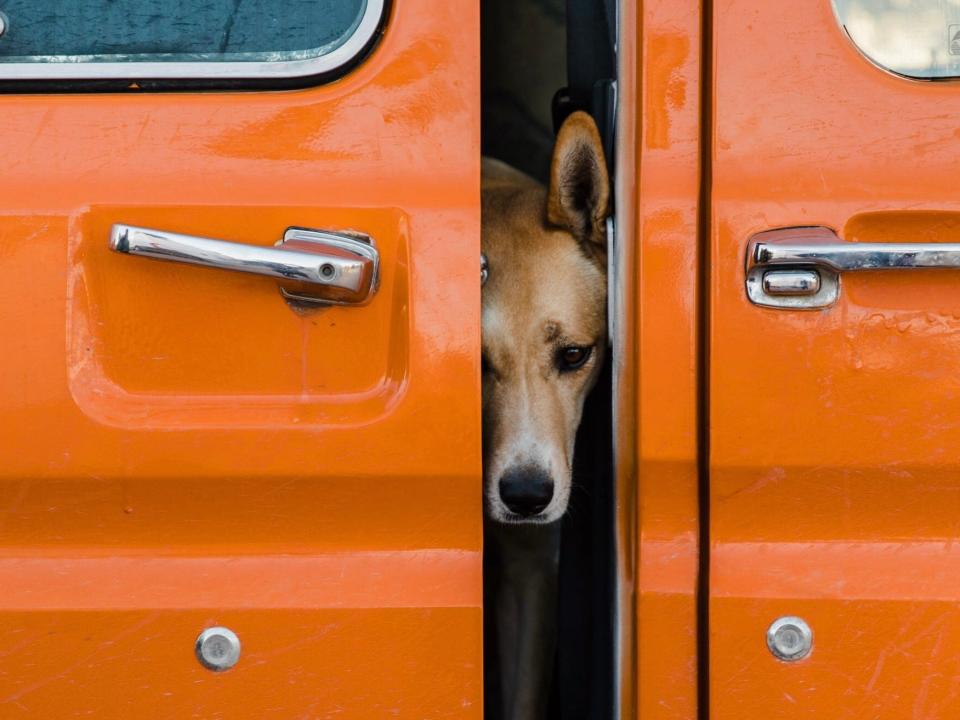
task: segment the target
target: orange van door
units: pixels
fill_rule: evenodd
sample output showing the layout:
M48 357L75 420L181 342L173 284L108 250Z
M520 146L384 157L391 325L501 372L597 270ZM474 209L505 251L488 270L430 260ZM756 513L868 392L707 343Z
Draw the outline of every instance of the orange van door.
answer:
M956 178L960 155L960 84L933 81L957 74L948 3L900 3L872 0L785 2L735 0L713 6L713 107L709 311L710 530L709 695L711 718L947 718L960 712L960 542L960 269L960 200Z
M479 346L479 16L476 2L259 2L271 12L253 17L237 3L67 2L0 1L0 487L0 712L3 718L481 718L481 540ZM229 4L228 23L211 31L213 61L191 45L176 62L160 38L127 47L122 43L151 27L189 34ZM258 31L283 41L341 11L350 11L339 38L320 37L314 50L257 44ZM294 11L309 5L322 14L299 20Z

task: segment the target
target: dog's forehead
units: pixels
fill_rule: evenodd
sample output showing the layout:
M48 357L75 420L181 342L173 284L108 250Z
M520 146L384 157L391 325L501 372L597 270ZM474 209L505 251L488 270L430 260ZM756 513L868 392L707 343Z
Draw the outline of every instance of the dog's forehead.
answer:
M543 235L508 238L509 242L488 252L489 278L483 292L483 321L485 334L495 342L500 335L504 342L515 342L521 338L550 343L562 337L584 342L592 341L604 329L605 279L602 270L582 253L574 240L557 231L542 230Z

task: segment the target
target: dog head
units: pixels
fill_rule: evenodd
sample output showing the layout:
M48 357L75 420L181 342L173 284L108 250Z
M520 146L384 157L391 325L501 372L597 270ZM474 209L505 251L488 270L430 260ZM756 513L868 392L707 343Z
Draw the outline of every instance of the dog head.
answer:
M599 135L591 117L578 111L569 117L560 130L553 154L549 189L497 161L485 161L482 200L482 241L486 265L482 296L484 492L488 516L502 522L548 523L559 519L566 511L571 491L574 442L585 398L601 370L606 347L606 220L609 202L609 184Z

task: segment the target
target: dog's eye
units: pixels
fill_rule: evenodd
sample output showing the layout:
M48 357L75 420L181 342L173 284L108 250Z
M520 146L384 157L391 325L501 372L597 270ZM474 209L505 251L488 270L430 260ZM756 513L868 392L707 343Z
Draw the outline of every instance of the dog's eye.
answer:
M562 372L566 372L576 370L582 367L591 356L593 348L590 346L568 346L559 349L557 356L557 363L558 369Z

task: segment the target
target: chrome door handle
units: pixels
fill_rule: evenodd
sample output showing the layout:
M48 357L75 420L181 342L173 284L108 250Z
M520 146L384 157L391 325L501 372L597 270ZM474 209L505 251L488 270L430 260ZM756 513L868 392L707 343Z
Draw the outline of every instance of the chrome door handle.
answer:
M337 304L361 304L370 299L377 289L379 272L379 256L371 238L361 234L351 234L292 227L286 230L282 239L271 248L120 224L115 224L111 230L109 247L116 252L144 257L269 276L281 280L280 289L285 298L301 303L314 305Z
M817 226L776 229L755 234L748 240L746 264L746 288L749 299L755 304L767 307L798 309L816 309L831 306L839 298L841 273L870 270L949 268L960 268L960 243L845 243L829 228Z

